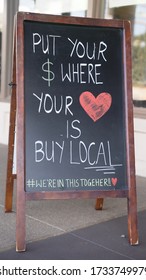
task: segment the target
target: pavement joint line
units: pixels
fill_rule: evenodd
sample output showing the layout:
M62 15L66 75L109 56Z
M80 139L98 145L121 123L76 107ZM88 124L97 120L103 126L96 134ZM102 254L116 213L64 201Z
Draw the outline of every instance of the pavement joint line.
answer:
M26 214L26 217L41 223L56 229L60 230L62 232L66 233L67 231L59 227L55 226L51 224L41 220L34 217ZM0 204L0 207L3 208L4 208L4 205ZM16 211L13 211L13 213L16 213Z
M63 229L59 227L53 225L47 222L41 220L32 216L26 214L26 217L41 223L56 229L60 230L62 232L66 233L66 230Z
M75 237L81 240L83 240L90 243L91 244L98 246L105 249L106 250L110 251L117 254L118 255L123 256L121 257L125 257L131 260L135 260L134 259L130 257L115 250L113 250L105 246L102 246L104 245L98 243L85 238L72 232L68 232L58 227L57 227L45 222L31 216L27 215L25 215L29 218L40 222L41 223L48 225L54 228L58 229L63 232Z
M131 260L136 260L130 257L115 250L109 248L105 246L103 246L103 245L96 242L90 240L86 238L82 237L81 236L74 233L72 233L70 232L69 234L80 239L90 243L94 245L98 246L112 252L117 254L123 257L126 257Z
M27 217L34 220L44 224L53 227L51 228L55 228L63 232L64 233L66 233L79 239L83 240L92 244L100 247L105 249L106 250L110 251L117 254L118 255L123 256L121 257L125 257L131 260L135 260L134 259L128 256L117 251L111 249L98 243L85 238L72 232L67 232L67 231L62 229L62 228L55 226L54 226L51 224L40 220L29 215L26 215L26 217Z
M134 259L128 256L117 251L111 249L96 242L90 240L79 235L72 232L68 232L68 234L77 238L83 240L92 244L100 247L113 253L117 253L116 254L121 256L124 257L125 257L131 260L135 260ZM59 227L55 226L51 225L53 224L47 223L45 222L33 217L29 215L26 215L26 217L27 217L34 220L44 224L53 227L51 228L55 228L63 232L63 233L67 233L67 231Z

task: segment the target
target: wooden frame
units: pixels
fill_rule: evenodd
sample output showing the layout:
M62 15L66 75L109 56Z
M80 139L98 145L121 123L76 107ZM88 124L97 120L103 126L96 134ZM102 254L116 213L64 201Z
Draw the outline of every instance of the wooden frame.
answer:
M128 225L129 241L132 246L138 244L137 215L136 189L135 174L134 142L133 131L133 115L132 92L131 63L131 39L129 22L123 21L92 19L69 17L53 16L24 13L18 13L17 17L16 34L16 63L14 58L13 79L15 83L15 72L16 74L16 80L17 88L16 86L17 104L17 201L16 224L16 251L25 251L26 247L25 240L25 205L27 200L50 199L88 198L98 198L96 202L96 209L102 209L103 202L103 198L108 197L115 197L127 198L128 206ZM25 183L25 141L24 143L25 135L25 130L24 115L25 113L24 94L24 34L23 23L24 21L47 22L58 24L65 24L91 26L109 27L122 28L124 31L124 63L124 75L125 101L125 116L126 138L127 160L127 172L128 190L108 190L104 191L100 190L94 191L69 191L61 192L57 191L53 192L27 192L24 187ZM11 151L8 156L8 168L7 179L6 198L8 195L8 189L11 190L9 196L12 202L12 195L13 191L12 187L13 181L9 189L8 185L8 181L11 177L10 158ZM13 204L6 202L6 211L11 211L12 205ZM12 137L12 131L8 137ZM11 112L12 115L13 108Z
M11 212L12 210L12 203L13 193L14 179L16 179L16 174L13 174L14 154L15 137L16 123L16 54L15 35L14 33L13 52L13 65L12 78L12 82L8 85L11 86L11 90L12 96L11 94L10 113L9 133L8 152L7 170L6 185L5 204L5 212Z

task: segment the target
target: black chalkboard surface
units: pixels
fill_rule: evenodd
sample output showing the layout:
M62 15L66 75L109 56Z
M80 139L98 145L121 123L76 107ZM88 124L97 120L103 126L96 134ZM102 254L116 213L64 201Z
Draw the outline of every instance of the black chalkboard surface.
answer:
M124 54L123 50L124 38L124 31L122 28L93 26L45 22L40 22L24 20L24 77L25 121L25 157L26 161L25 170L25 191L30 192L55 191L114 190L128 190L127 175L126 133L125 124L125 97Z

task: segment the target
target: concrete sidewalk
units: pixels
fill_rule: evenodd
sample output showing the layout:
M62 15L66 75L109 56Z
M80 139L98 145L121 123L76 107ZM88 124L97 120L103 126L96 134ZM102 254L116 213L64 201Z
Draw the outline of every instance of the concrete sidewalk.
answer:
M134 258L142 259L146 258L146 227L144 221L146 218L146 179L138 177L137 180L138 207L139 216L140 231L142 235L142 244L132 249L134 247L129 245L127 237L123 240L120 236L127 236L127 200L119 198L106 198L104 202L104 208L101 212L94 209L95 200L91 199L83 200L72 200L28 201L26 209L26 242L30 252L26 251L25 253L19 254L15 252L15 241L16 203L16 188L14 189L13 208L13 213L4 213L5 188L6 182L7 152L7 146L3 145L0 145L0 187L1 191L0 200L0 219L1 223L0 230L0 259L18 259L31 259L44 258L51 259L61 258L61 255L64 254L63 258L67 257L68 247L69 241L73 245L69 248L75 253L69 257L72 259L76 259L76 251L74 252L75 248L80 252L84 253L85 259L98 259L97 254L94 253L96 247L100 248L100 256L105 256L106 260L110 251L109 258L120 256L120 259L124 257L128 259L132 258L132 250L138 253L138 257L135 252ZM57 254L48 255L48 252L53 252L53 245L58 244ZM130 250L130 256L127 252L122 252L123 242L126 250ZM116 253L116 247L117 245L117 255L111 254L112 250ZM108 247L107 240L110 244L109 245L110 249L106 250ZM82 259L84 254L79 254ZM63 251L58 252L59 248ZM93 250L93 244L96 244ZM143 235L145 231L145 237Z

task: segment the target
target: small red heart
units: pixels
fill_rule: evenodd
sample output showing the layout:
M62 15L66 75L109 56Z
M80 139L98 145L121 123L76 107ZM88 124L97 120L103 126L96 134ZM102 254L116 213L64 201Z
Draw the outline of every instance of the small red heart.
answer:
M117 178L113 178L111 179L113 186L116 186L118 179Z
M89 116L89 117L93 119L94 123L95 122L103 116L109 109L111 107L112 99L110 94L105 92L100 93L96 98L91 92L83 92L80 96L79 100L81 105L85 111Z

